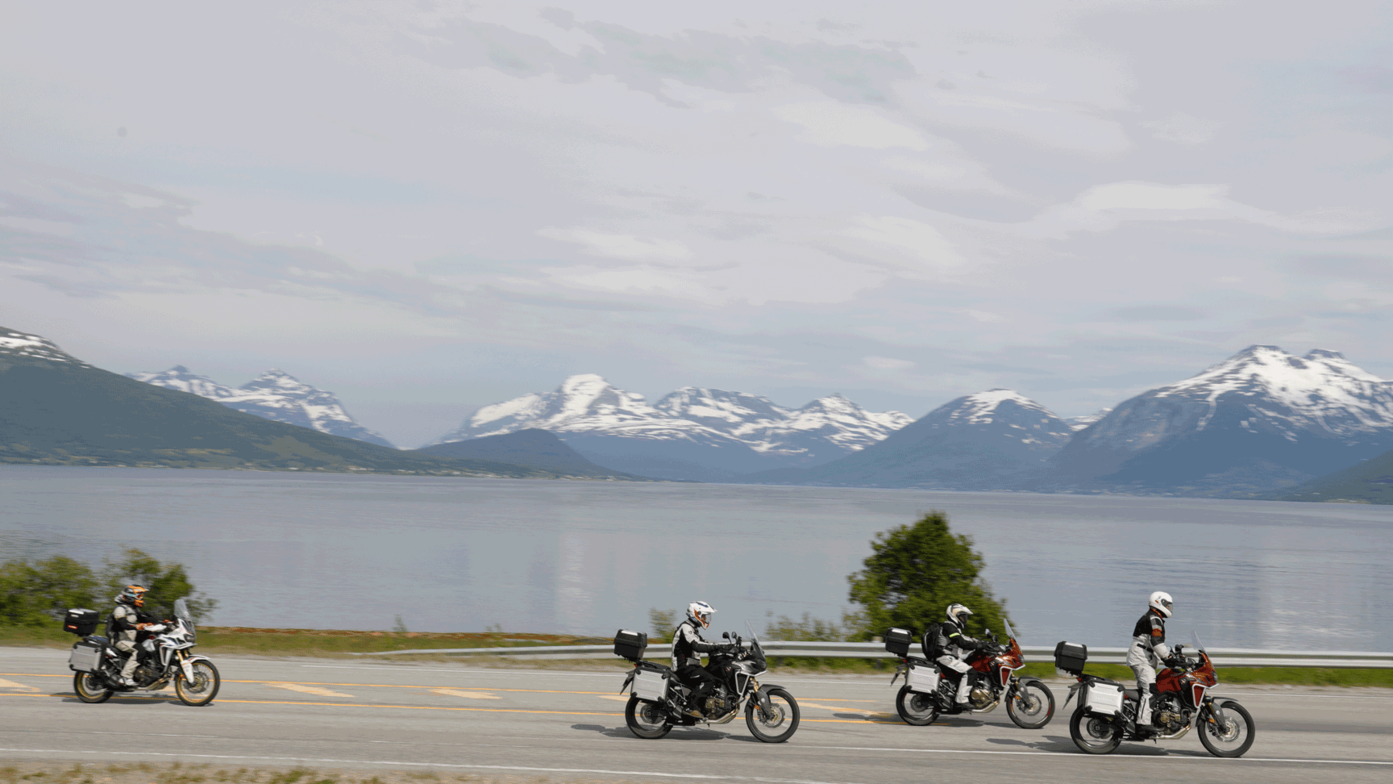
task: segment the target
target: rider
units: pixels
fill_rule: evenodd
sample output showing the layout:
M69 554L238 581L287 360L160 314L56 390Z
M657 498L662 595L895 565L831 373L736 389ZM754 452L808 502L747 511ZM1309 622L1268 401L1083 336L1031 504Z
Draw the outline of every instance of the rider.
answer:
M1170 647L1165 643L1165 619L1171 617L1173 610L1173 599L1167 592L1157 591L1150 594L1148 611L1136 622L1126 661L1134 672L1137 680L1139 704L1136 723L1140 727L1152 726L1151 690L1156 680L1156 667L1171 655Z
M137 640L138 632L149 630L157 631L163 629L161 625L154 623L152 616L140 609L144 606L147 589L138 585L129 585L115 597L116 606L111 618L111 634L114 647L128 656L120 672L120 682L122 686L131 687L137 685L132 677L138 663Z
M970 652L981 648L984 644L965 633L966 617L973 615L972 611L962 604L954 603L947 608L947 622L941 625L939 643L941 652L936 661L941 667L944 675L957 680L956 702L961 705L968 703L972 679L968 675L972 668L964 661Z
M674 674L683 682L694 689L686 714L696 718L703 718L701 708L705 699L716 686L716 677L701 666L701 654L713 652L721 648L721 644L706 642L700 634L700 629L709 628L712 614L717 611L704 601L696 601L689 604L686 618L675 630L673 639L672 658Z

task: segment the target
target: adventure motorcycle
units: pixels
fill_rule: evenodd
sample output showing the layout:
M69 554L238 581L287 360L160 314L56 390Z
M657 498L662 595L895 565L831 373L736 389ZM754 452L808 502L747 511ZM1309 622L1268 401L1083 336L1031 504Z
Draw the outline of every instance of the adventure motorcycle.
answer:
M800 721L799 707L792 695L781 686L758 683L757 677L767 672L766 657L755 634L748 641L722 633L728 644L711 655L706 670L717 678L717 686L702 706L695 706L703 715L702 719L687 715L693 690L679 680L669 667L642 660L648 639L645 633L620 630L615 639L615 653L636 665L627 675L620 694L632 687L625 712L627 726L638 738L661 739L675 726L718 725L730 722L737 716L743 703L747 727L758 740L769 743L786 742L796 731Z
M74 690L79 700L86 703L102 703L118 692L158 691L173 682L177 696L185 705L202 706L211 703L220 689L220 675L211 661L205 657L189 653L196 643L196 628L183 598L174 603L174 618L163 623L164 629L155 632L139 643L131 655L141 657L132 677L136 686L122 686L119 675L124 661L123 653L115 648L107 636L93 636L97 622L97 612L83 609L69 610L64 629L81 635L82 639L75 643L70 654L69 666L74 672Z
M1006 646L997 641L996 634L990 634L991 642L969 654L965 660L972 670L962 676L974 680L967 705L957 704L957 682L943 677L937 662L908 654L908 645L892 647L889 633L886 637L886 650L900 655L900 664L890 682L891 686L904 674L904 685L894 700L894 706L904 722L921 728L939 717L962 713L990 713L1006 699L1006 712L1017 727L1033 730L1046 726L1055 714L1055 695L1039 678L1019 677L1014 673L1026 664L1011 624L1006 624ZM904 629L889 629L891 634Z
M906 631L893 629L886 636L886 649L900 656L902 661L891 681L892 686L903 673L906 681L896 697L897 712L906 723L918 726L931 724L941 715L991 712L1004 700L1008 715L1020 728L1037 729L1049 724L1056 705L1051 691L1039 678L1018 676L1014 673L1024 666L1022 653L1011 626L1006 622L1007 645L1001 644L994 633L989 634L991 642L970 654L964 661L973 669L961 676L974 679L966 706L956 703L957 681L942 677L939 665L924 658L908 656L908 644L898 644L892 649L891 634Z
M1139 726L1136 722L1139 705L1138 692L1115 681L1084 674L1081 667L1086 659L1086 647L1079 645L1072 648L1083 651L1069 660L1070 667L1059 666L1060 648L1056 649L1057 665L1079 682L1071 687L1066 706L1076 692L1080 693L1079 704L1070 721L1070 735L1077 747L1089 754L1106 754L1116 749L1123 740L1173 740L1181 738L1198 724L1200 741L1210 753L1219 757L1239 757L1248 751L1255 739L1255 725L1250 713L1233 698L1213 697L1208 690L1219 682L1212 661L1195 635L1191 637L1198 656L1192 659L1183 655L1183 646L1177 645L1165 668L1158 671L1152 702L1153 726Z

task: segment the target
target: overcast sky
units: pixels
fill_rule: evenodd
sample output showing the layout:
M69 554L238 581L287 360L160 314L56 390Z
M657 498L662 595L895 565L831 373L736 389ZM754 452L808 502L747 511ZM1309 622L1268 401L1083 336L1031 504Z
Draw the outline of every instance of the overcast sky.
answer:
M953 397L1009 386L1068 417L1190 375L1252 343L1338 350L1373 373L1393 375L1393 3L1135 0L982 2L523 2L1 3L0 26L0 325L42 334L95 365L122 373L178 364L234 386L273 366L337 394L363 424L408 447L435 439L475 408L590 372L652 398L685 384L761 393L789 406L838 390L867 407L919 416Z

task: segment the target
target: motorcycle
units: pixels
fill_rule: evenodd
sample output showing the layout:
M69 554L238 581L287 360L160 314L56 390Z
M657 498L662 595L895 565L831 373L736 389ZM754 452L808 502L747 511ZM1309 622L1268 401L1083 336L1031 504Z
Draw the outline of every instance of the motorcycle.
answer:
M732 721L739 713L743 702L746 724L753 737L765 743L782 743L791 738L799 726L800 714L797 702L785 688L771 684L760 684L756 679L767 672L767 659L753 629L749 641L723 632L727 646L711 655L706 670L717 677L717 686L702 706L691 705L693 689L680 681L670 667L642 660L647 644L647 634L621 630L615 639L615 653L631 661L635 667L627 675L620 693L631 691L625 712L626 724L635 736L646 739L657 739L666 736L674 726L719 725ZM686 713L694 706L703 715L700 719Z
M1248 751L1255 739L1255 725L1250 713L1233 698L1213 697L1208 691L1219 682L1213 663L1195 634L1191 639L1198 655L1193 658L1184 656L1184 646L1178 644L1157 675L1152 708L1153 726L1139 726L1136 721L1139 704L1138 690L1124 688L1122 683L1082 673L1082 661L1086 659L1086 647L1076 646L1084 651L1083 657L1075 660L1076 668L1060 668L1079 682L1071 687L1066 706L1076 693L1080 694L1079 704L1070 721L1070 735L1077 747L1090 754L1107 754L1116 749L1123 740L1178 740L1198 725L1200 742L1213 756L1238 758Z
M969 704L961 705L956 702L957 685L954 680L942 677L938 664L925 658L909 656L907 644L893 650L887 634L887 649L900 655L902 660L891 682L892 686L904 674L905 683L896 696L896 711L906 723L917 726L929 725L940 716L990 712L1005 700L1008 715L1017 726L1026 729L1038 729L1049 723L1054 713L1055 701L1051 690L1039 679L1015 674L1024 664L1022 652L1010 624L1006 623L1007 644L1001 644L994 633L989 633L991 642L981 649L972 652L965 661L972 669L961 677L975 679L969 694Z
M173 682L177 698L188 706L210 705L220 689L220 674L211 661L203 656L189 653L196 643L196 627L183 598L174 603L174 617L164 622L130 654L141 658L132 676L136 686L121 685L120 678L124 657L105 636L94 636L97 612L90 610L70 610L64 628L81 636L70 652L69 668L74 671L74 692L83 703L103 703L119 692L158 691Z

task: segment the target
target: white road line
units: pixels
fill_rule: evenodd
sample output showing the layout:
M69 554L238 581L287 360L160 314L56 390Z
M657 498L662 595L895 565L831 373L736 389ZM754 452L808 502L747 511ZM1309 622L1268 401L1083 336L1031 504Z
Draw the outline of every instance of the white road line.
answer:
M320 758L278 757L243 755L184 754L116 751L68 751L45 749L26 749L0 748L0 752L19 752L41 754L71 754L112 755L230 760L244 760L345 765L376 765L414 767L558 773L575 773L655 777L679 779L758 782L762 784L845 784L838 782L828 782L813 780L698 774L685 774L665 772L572 768L558 768L523 766L484 765Z
M1026 751L925 749L878 747L853 747L819 746L818 748L828 750L844 750L933 754L955 754L1064 757L1079 759L1083 758L1098 759L1106 758L1117 759L1138 759L1135 755L1122 754L1109 757L1084 757L1078 752ZM1235 759L1230 758L1225 761L1280 763L1393 766L1393 761L1280 758L1264 758L1243 757ZM1147 755L1145 760L1154 760L1216 762L1224 758L1193 756L1175 756L1169 755L1159 756Z

